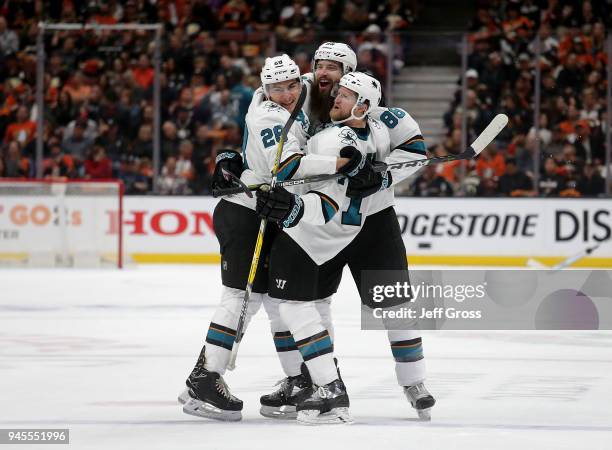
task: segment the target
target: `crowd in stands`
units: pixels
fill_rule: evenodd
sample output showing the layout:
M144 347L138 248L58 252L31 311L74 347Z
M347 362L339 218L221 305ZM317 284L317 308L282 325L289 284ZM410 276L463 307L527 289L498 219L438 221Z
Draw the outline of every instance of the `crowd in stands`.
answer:
M440 168L433 174L426 174L416 183L422 186L415 194L421 194L424 186L431 186L432 195L448 195L452 187L465 195L593 197L605 194L606 71L607 57L605 44L610 12L605 1L533 0L509 1L481 0L478 4L470 29L469 39L472 50L468 57L467 87L464 111L460 88L444 118L448 131L448 138L433 150L442 154L460 152L462 116L467 115L469 143L497 113L506 113L510 122L496 141L477 160ZM536 130L534 120L536 63L541 70L541 93L539 125ZM534 156L538 139L541 158ZM535 38L539 36L540 45L539 60ZM462 180L457 179L460 173L466 174Z
M348 42L356 48L365 67L385 79L387 69L383 31L409 27L418 8L418 1L395 0L377 3L355 0L255 0L162 0L154 1L5 0L0 5L0 177L26 178L35 176L36 109L35 104L37 23L42 20L49 22L114 24L121 23L163 23L161 66L161 162L157 185L153 187L153 126L154 40L151 31L62 31L45 33L44 122L44 178L121 178L128 194L207 194L215 157L220 148L240 148L246 112L254 91L259 85L259 74L264 58L273 52L286 52L294 56L304 72L310 71L310 61L315 49L323 39L337 38ZM329 29L348 32L330 35Z
M241 148L245 115L255 89L259 86L259 72L267 54L285 52L293 56L303 72L308 72L314 50L324 40L345 41L357 51L360 70L368 70L383 81L403 64L401 41L395 42L393 55L384 32L409 29L423 5L417 0L393 0L385 2L314 0L161 0L89 1L67 0L4 0L0 6L0 177L27 178L35 176L36 109L35 105L37 25L39 21L76 23L163 23L161 58L160 167L154 187L153 33L146 31L62 31L45 34L44 121L44 178L122 178L128 194L208 194L215 156L221 148ZM445 140L429 150L437 156L461 151L461 117L467 116L469 143L497 113L504 112L511 118L507 128L477 161L440 165L422 172L411 188L413 196L475 195L480 196L600 196L605 190L606 63L605 32L610 13L606 1L539 0L477 0L476 14L470 27L470 47L465 112L459 88L444 119L449 132ZM535 63L542 71L539 129L533 125ZM540 36L541 58L536 62L535 37ZM538 140L542 158L534 160Z

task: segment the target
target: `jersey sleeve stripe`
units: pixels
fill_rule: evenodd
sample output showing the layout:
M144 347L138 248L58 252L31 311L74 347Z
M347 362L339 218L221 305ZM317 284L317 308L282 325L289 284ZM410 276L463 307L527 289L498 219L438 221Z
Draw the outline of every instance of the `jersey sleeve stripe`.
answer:
M322 209L322 213L325 221L325 223L329 222L338 211L339 207L337 203L332 199L328 196L320 192L316 191L309 191L309 193L315 193L320 197Z
M304 156L300 154L294 154L285 160L279 165L279 169L277 175L277 180L282 181L292 178L298 169L300 164L300 160Z
M421 155L425 155L427 150L424 139L421 135L416 135L405 142L394 149L394 150L398 150L397 149Z

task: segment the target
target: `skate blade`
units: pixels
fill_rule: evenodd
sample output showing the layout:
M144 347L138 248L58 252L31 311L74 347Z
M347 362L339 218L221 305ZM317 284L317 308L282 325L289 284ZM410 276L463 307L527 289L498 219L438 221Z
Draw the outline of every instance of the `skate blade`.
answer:
M242 417L241 411L231 411L223 410L208 403L192 398L183 406L183 412L190 415L212 419L222 421L240 421Z
M177 399L180 404L184 404L188 402L192 397L189 394L189 388L185 388L185 389L177 398Z
M419 419L423 421L431 421L431 408L428 408L424 409L416 410L418 415Z
M304 425L348 425L354 423L354 421L349 413L348 407L337 407L339 408L334 408L328 412L322 414L317 410L305 410L297 412L297 421Z
M260 414L265 417L270 418L281 420L293 420L297 418L296 406L286 405L279 407L275 407L262 405L260 410Z

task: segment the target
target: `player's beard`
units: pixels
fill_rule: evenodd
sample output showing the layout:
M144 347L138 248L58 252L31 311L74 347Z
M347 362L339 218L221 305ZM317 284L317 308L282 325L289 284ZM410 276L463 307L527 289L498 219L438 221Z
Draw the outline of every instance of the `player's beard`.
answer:
M334 120L335 121L341 121L349 118L351 114L350 112L348 113L344 113L340 110L335 110L331 109L329 115L330 113L330 119Z
M330 122L330 110L333 105L334 99L331 95L332 89L328 92L324 92L320 90L318 83L313 83L310 102L311 108L311 114L314 119L318 120L322 123L326 123Z

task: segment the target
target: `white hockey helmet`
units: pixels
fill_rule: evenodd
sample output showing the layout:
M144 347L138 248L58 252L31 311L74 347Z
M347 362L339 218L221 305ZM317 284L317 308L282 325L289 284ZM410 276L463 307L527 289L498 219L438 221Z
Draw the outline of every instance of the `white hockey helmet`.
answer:
M269 96L267 88L268 85L293 79L297 79L301 82L301 76L299 67L288 55L284 54L280 56L266 58L265 62L260 75L264 91L267 97Z
M356 93L357 95L357 100L351 111L351 116L341 121L332 121L335 123L341 123L353 119L363 119L368 115L372 108L379 106L382 96L382 92L380 82L373 77L363 72L351 72L344 75L339 82L339 87L344 87ZM356 117L354 114L357 107L366 102L368 102L368 108L362 117Z
M315 72L316 60L329 60L339 62L342 66L343 74L355 71L357 66L357 58L355 53L347 44L334 42L325 42L319 46L314 55L312 71Z

